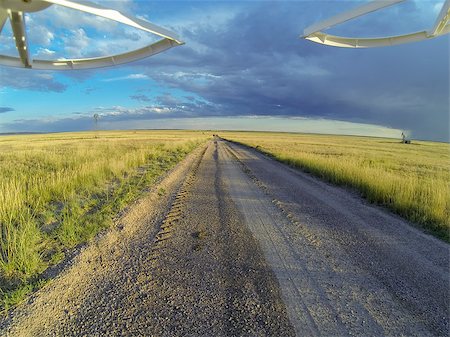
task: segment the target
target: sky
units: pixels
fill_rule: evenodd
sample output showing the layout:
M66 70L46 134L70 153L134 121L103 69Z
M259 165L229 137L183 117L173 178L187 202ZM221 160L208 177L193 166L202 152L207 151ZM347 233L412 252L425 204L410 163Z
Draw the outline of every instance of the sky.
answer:
M450 40L448 35L420 42L383 48L351 49L324 46L299 38L305 28L311 24L360 5L367 1L153 1L118 0L100 1L102 5L148 20L176 32L186 44L145 59L119 66L92 70L42 71L0 66L0 133L15 132L51 132L89 130L96 128L92 115L99 114L98 129L175 128L264 130L367 135L399 138L403 130L416 139L449 141L449 54ZM154 35L101 18L53 5L44 11L27 14L26 19L30 51L33 58L45 59L90 57L114 54L142 47L157 39ZM331 34L372 37L407 33L429 29L434 22L444 1L408 0L403 3L361 17L327 30ZM7 22L0 36L0 54L16 55L10 26Z

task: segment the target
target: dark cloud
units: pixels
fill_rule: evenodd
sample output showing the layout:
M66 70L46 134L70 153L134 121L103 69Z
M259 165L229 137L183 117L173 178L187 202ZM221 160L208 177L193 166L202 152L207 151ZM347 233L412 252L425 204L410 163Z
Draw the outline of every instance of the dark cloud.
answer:
M156 96L156 100L157 104L164 106L178 106L183 104L183 99L174 96L169 93L166 93L157 97ZM185 104L189 104L191 103L187 103Z
M173 25L172 29L181 33L186 44L150 58L129 65L140 69L137 73L145 73L163 87L184 93L185 97L166 94L151 98L142 90L129 97L146 105L137 109L115 107L99 110L103 120L116 121L203 116L234 116L253 115L322 118L375 124L412 131L414 137L449 141L449 40L448 36L422 42L393 47L369 49L343 49L323 46L298 38L304 28L310 24L355 6L356 2L278 1L256 1L247 3L219 25L213 20L183 22L182 26ZM418 13L428 5L413 1L393 7L366 19L361 18L333 29L331 33L372 36L410 32L427 28L429 24ZM12 71L2 74L2 85L46 91L63 91L66 87L47 73L36 73L26 77ZM30 123L36 130L59 127L63 130L77 130L73 127L85 128L93 123L87 116L56 122L49 126L43 122ZM74 80L82 82L95 75L101 78L107 70L89 70L64 73ZM28 127L25 122L18 121L12 127ZM192 6L202 7L204 2L192 2Z
M64 92L68 86L55 79L54 72L46 71L31 71L27 69L0 67L0 87L10 87L18 89L23 89L46 92Z
M449 85L449 50L448 37L400 46L371 49L345 49L321 46L298 38L304 27L318 19L316 4L309 2L262 2L243 11L221 26L208 25L187 27L181 30L187 44L158 57L150 58L134 64L145 68L148 75L163 85L193 93L220 109L223 116L256 114L261 115L295 116L333 119L377 124L404 129L411 129L415 137L442 140L449 140L449 103L448 99ZM376 16L370 23L357 21L353 24L344 26L343 31L349 33L371 31L371 35L393 33L398 27L407 31L423 24L416 12L416 4L404 7L407 18L400 22L392 19L403 13L394 8L382 15ZM341 5L330 5L330 13L342 11ZM198 113L207 116L218 112L206 110Z
M33 120L27 119L20 119L2 125L13 132L34 132L37 130L43 132L90 130L94 128L95 124L92 116L97 113L100 117L100 125L115 125L116 129L121 122L133 121L142 121L168 119L183 119L204 116L204 112L208 110L208 115L217 117L222 115L221 110L216 106L204 101L186 99L186 101L173 97L167 94L160 97L166 99L169 104L162 104L150 105L138 108L132 109L124 107L105 107L97 108L87 114L86 113L74 112L72 117L54 120L43 120L37 119ZM176 101L177 105L171 104Z
M100 115L104 121L113 122L131 120L166 119L169 118L183 118L208 116L213 117L222 116L222 109L218 106L205 101L197 100L190 100L186 98L181 98L173 96L169 94L164 94L164 95L157 97L154 104L136 108L130 108L118 106L116 107L105 107L97 108L91 112L92 114L96 113Z
M92 117L82 116L78 116L74 117L70 117L57 120L28 119L16 120L13 122L3 124L4 127L11 132L55 132L74 131L93 130L95 127L95 125Z
M136 100L142 102L150 102L151 100L152 99L147 96L142 94L138 94L134 95L131 95L130 98L134 100Z
M86 95L89 95L93 92L97 91L98 89L99 88L89 87L85 89L84 92Z
M0 113L5 113L15 111L15 109L10 107L1 107L0 105Z

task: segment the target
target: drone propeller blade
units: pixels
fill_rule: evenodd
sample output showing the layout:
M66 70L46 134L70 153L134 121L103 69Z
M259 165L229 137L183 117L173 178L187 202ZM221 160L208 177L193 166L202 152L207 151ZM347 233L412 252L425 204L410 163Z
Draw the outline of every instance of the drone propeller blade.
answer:
M0 34L6 21L8 17L8 12L4 9L0 8Z
M305 29L303 37L307 37L319 31L321 31L336 25L371 12L373 12L382 8L393 5L406 0L388 0L384 1L374 1L356 8L348 12L343 13L330 18L324 21L314 24L310 26Z
M444 30L448 23L450 19L450 0L447 0L443 5L434 25L430 31L429 32L430 36L433 36L441 34Z
M43 1L54 4L74 9L96 15L115 21L146 31L150 32L173 41L179 44L183 44L183 42L177 37L175 33L153 24L147 21L131 17L123 14L116 10L108 9L102 6L87 1L57 0L43 0Z
M11 25L17 49L22 63L27 69L31 67L28 49L26 35L25 20L23 12L10 12L9 19L10 17Z

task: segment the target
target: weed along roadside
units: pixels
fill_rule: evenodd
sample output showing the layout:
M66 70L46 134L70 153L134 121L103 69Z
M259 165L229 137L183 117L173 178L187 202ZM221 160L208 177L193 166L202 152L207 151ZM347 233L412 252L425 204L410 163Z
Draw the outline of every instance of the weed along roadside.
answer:
M312 174L331 183L355 189L368 201L385 207L420 226L425 230L446 241L450 241L450 182L450 145L445 143L417 141L410 145L402 144L400 140L393 139L347 136L252 132L220 132L221 137L255 148L259 151L279 161Z
M58 264L77 246L90 240L99 232L111 226L115 217L128 205L135 200L189 153L207 140L207 136L199 132L159 131L123 131L115 132L76 133L23 136L5 136L0 139L0 222L1 226L0 251L0 282L1 310L6 311L11 306L21 301L29 293L46 283L41 274L50 267Z

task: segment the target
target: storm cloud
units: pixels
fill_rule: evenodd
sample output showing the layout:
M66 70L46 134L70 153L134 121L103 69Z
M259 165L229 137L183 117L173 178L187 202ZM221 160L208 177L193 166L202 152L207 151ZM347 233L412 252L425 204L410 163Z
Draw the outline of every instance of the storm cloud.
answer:
M86 117L78 116L78 120L61 116L61 122L51 122L51 126L64 128L68 125L89 128L92 114L99 113L105 121L134 121L167 118L264 116L323 119L380 125L396 129L410 130L415 138L449 141L449 40L447 36L422 42L392 47L365 49L345 49L322 46L299 38L304 28L312 23L355 6L354 2L286 1L226 2L189 2L189 8L197 9L197 15L183 17L176 15L188 2L164 3L173 13L174 19L164 24L181 35L186 44L163 53L128 65L122 69L127 73L112 74L105 70L94 70L64 73L65 78L80 83L87 83L95 77L108 86L123 83L124 87L129 83L143 80L154 81L156 88L149 87L151 95L139 90L125 95L135 106L119 106L115 97L104 97L110 106L84 111ZM432 24L440 3L431 1L409 1L364 19L359 19L330 31L347 36L355 35L376 36L410 32L425 29ZM49 92L63 92L68 90L67 82L49 72L25 73L21 70L2 69L2 85L6 87ZM36 127L47 129L45 120L35 122ZM25 125L24 121L10 122L9 127ZM143 10L150 8L142 3L139 8Z
M138 63L150 77L169 87L182 89L196 94L220 109L223 116L258 115L312 117L378 124L412 131L415 137L433 139L448 140L449 110L449 63L448 36L419 43L378 49L344 49L321 46L298 38L303 28L314 20L312 4L307 2L263 2L237 14L219 27L209 24L201 26L180 27L187 44L170 52L167 56L142 61ZM388 34L395 28L397 11L391 11L374 22L371 34ZM421 18L413 13L419 9L411 2L406 8L410 15L410 25L425 25ZM346 26L346 30L368 31L364 23ZM202 111L203 116L218 112ZM401 23L401 28L406 29L405 24Z
M0 106L0 113L5 113L15 111L15 109L10 107L4 107Z
M10 87L21 90L30 90L44 92L56 92L61 93L67 89L67 85L55 79L54 74L49 71L29 71L28 69L24 69L1 67L0 70L0 87Z

